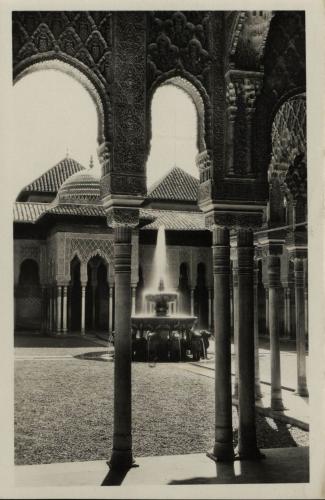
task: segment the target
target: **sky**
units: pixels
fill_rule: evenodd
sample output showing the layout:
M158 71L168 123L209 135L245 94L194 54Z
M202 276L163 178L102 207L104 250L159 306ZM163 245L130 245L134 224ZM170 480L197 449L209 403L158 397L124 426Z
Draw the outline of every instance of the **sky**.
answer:
M82 85L70 76L56 70L43 70L28 75L17 82L13 88L13 110L14 144L12 155L13 166L12 173L13 190L16 196L22 188L68 155L81 163L85 167L89 166L90 156L93 156L95 168L99 168L97 153L97 115L94 103ZM195 164L197 119L194 105L190 98L181 90L171 85L157 89L152 102L152 136L150 153L147 163L147 185L149 186L161 177L176 164L192 175L198 177L198 171Z

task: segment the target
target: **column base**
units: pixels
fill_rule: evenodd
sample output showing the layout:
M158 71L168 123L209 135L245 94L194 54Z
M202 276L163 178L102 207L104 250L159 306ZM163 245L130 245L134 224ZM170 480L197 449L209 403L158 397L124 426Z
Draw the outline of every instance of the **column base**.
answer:
M255 385L255 400L259 400L262 399L263 395L262 391L261 390L259 383L258 385Z
M130 467L135 467L137 466L133 458L131 450L123 451L125 450L115 450L113 449L112 455L110 461L108 462L107 463L111 471L112 470L124 470L132 468Z
M85 336L85 332L82 332L81 330L81 336Z
M301 397L309 397L309 392L307 388L308 387L301 387L297 389L294 394Z
M233 462L235 458L235 456L232 443L215 443L214 448L210 451L206 453L206 456L215 462Z
M248 448L247 450L239 451L236 455L236 460L260 460L265 458L265 455L257 448L251 449L253 448Z
M276 398L277 399L272 399L271 397L271 409L275 411L281 411L285 410L282 399Z

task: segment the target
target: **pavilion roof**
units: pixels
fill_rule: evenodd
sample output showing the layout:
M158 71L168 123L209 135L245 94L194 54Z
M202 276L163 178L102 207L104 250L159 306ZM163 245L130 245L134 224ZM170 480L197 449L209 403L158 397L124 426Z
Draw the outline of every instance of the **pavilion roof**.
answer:
M155 183L149 188L147 196L149 200L187 201L193 202L197 202L198 194L199 180L186 172L179 167L175 166L162 178Z
M82 165L72 158L66 157L22 189L18 198L20 200L21 194L26 192L49 193L56 193L59 189L63 182L77 172L86 169Z

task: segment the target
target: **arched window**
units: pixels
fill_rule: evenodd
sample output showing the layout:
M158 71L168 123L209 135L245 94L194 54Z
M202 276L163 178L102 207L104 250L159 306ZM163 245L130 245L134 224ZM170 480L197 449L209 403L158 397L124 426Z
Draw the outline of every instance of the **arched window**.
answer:
M198 130L198 119L196 107L188 93L172 83L166 83L158 88L155 92L152 100L151 111L151 121L152 133L150 153L147 164L147 170L148 188L174 166L178 166L193 176L198 177L198 170L196 164L196 157L199 151L197 146Z
M37 262L32 259L26 259L21 263L19 279L19 284L23 286L30 286L34 285L35 286L39 285L39 267Z

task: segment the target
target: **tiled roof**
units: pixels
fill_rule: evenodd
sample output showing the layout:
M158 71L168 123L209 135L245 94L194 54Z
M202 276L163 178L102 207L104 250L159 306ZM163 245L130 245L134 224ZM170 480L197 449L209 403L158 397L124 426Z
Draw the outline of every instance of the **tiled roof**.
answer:
M155 218L154 221L144 226L141 230L158 229L162 224L168 230L205 230L204 214L200 212L184 211L150 209L140 209L140 218Z
M71 216L101 216L105 217L105 212L103 207L99 205L66 205L62 204L56 205L45 203L17 202L14 205L14 222L27 223L34 223L46 213ZM140 219L150 221L141 230L157 229L163 224L167 230L206 230L204 222L204 214L199 212L151 209L140 209Z
M48 209L47 213L62 215L90 216L105 216L104 210L102 206L94 205L63 205L61 204Z
M57 164L51 168L24 188L23 188L22 192L26 191L31 192L42 192L40 193L49 192L56 193L64 181L77 172L84 170L83 166L72 158L65 158Z
M151 200L163 200L186 201L196 202L198 197L199 180L184 171L180 168L175 166L161 179L152 186L148 191L147 197Z
M43 213L48 209L49 205L48 203L37 203L16 202L14 205L14 222L27 222L32 223L36 221L41 215Z

